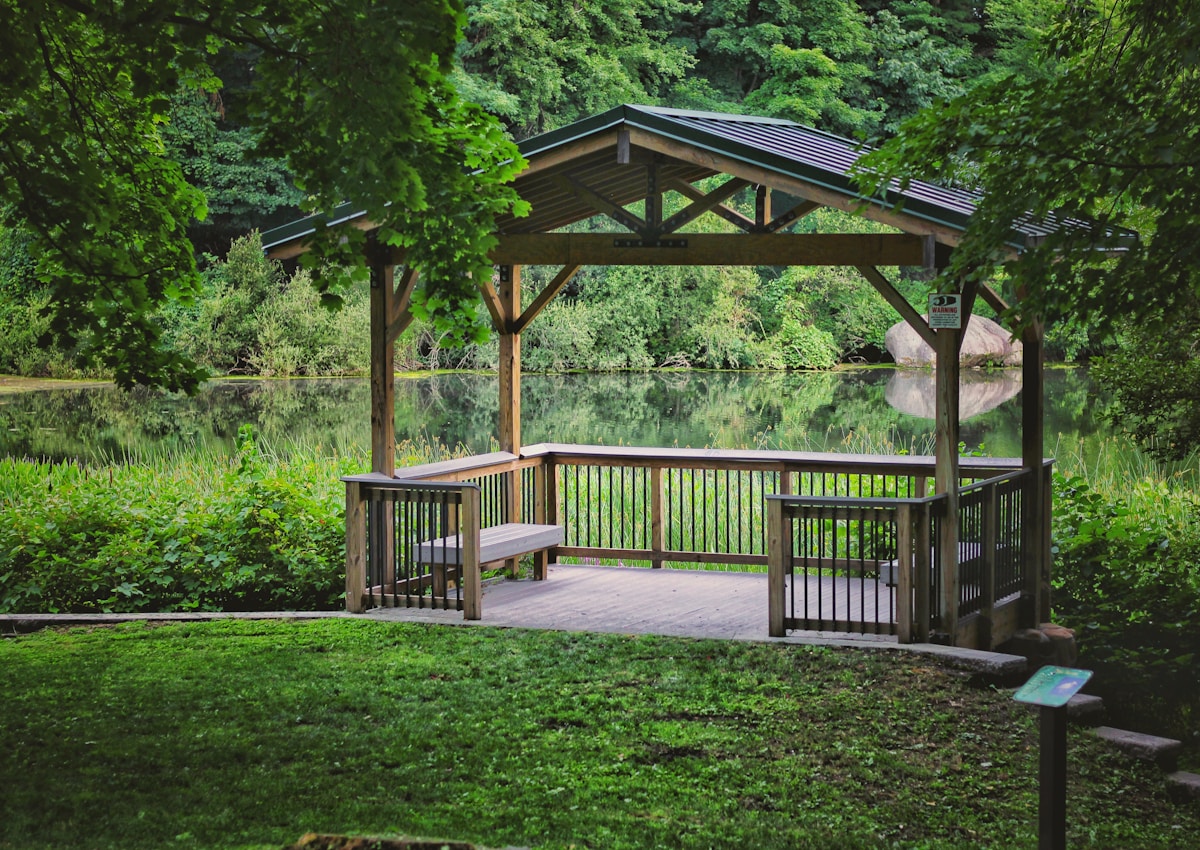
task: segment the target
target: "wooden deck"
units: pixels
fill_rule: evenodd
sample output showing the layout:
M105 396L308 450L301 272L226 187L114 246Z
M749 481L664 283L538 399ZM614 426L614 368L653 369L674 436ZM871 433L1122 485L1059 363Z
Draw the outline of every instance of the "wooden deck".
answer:
M502 581L484 586L482 618L473 625L630 634L644 634L734 640L769 640L767 578L764 573L753 573L564 565L551 565L547 581ZM368 611L370 618L388 621L464 624L463 612L410 608L381 608ZM851 637L843 633L792 631L793 639ZM857 640L895 642L895 638L854 635Z

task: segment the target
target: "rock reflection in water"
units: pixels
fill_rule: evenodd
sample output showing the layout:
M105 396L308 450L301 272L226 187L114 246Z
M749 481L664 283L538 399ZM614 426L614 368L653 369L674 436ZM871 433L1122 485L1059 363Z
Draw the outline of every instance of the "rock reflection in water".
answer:
M1021 371L1009 370L975 371L963 370L960 377L960 422L994 409L1017 395L1022 385ZM885 391L885 398L892 407L903 413L927 419L935 419L935 378L931 370L898 369L892 374Z

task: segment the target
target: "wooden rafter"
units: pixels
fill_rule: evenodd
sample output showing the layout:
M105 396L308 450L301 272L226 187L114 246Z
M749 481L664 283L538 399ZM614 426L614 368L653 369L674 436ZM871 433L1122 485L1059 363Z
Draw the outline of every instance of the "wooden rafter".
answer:
M763 232L773 233L786 227L817 209L823 205L813 201L803 200L777 216L763 226Z
M498 333L507 333L507 323L504 318L504 314L499 295L492 280L484 280L478 285L486 307L492 320L493 326Z
M607 216L632 231L639 233L646 233L649 229L646 221L607 199L602 195L579 181L562 175L555 177L554 182L564 191L574 195L597 211Z
M690 162L716 172L742 177L752 183L770 184L774 190L806 198L822 205L860 214L869 219L890 225L910 233L935 235L940 244L956 246L962 234L955 229L900 212L870 204L864 205L860 199L795 177L708 150L701 150L685 142L661 136L651 131L634 127L630 129L631 144L686 162Z
M1009 310L1010 306L996 291L986 284L979 284L979 296L994 310L999 314L1003 314Z
M937 336L917 310L913 308L878 269L870 266L857 266L858 270L876 289L926 343L936 350L937 344Z
M420 273L414 268L408 266L397 282L392 299L390 299L386 339L388 345L393 344L411 323L413 317L410 309L412 296Z
M671 233L713 209L722 206L723 202L750 184L745 179L733 178L706 194L683 180L674 180L669 182L669 187L692 199L691 204L662 222L662 233Z
M922 254L921 237L902 234L682 234L668 239L642 240L631 234L597 234L549 233L549 234L502 234L491 256L493 262L503 265L520 264L570 266L595 265L762 265L773 266L806 265L880 266L919 265Z
M749 233L755 229L755 222L721 203L737 191L750 185L750 181L735 177L730 180L713 192L720 192L722 188L731 187L732 191L716 203L710 205L701 210L697 215L710 210L732 224ZM703 202L708 196L691 184L682 180L671 180L669 186L673 189L696 202Z
M565 266L538 296L530 307L526 309L514 323L513 332L520 333L531 323L544 308L578 272L580 266Z

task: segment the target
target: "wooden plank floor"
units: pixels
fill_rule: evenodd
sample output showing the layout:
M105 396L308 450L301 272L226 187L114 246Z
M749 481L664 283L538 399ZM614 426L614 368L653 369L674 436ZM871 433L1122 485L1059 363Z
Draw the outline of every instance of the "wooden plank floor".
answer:
M480 625L573 631L659 635L737 640L768 640L767 576L762 573L751 573L562 565L551 565L547 581L501 581L484 587ZM464 624L462 612L409 608L372 609L370 616L378 620ZM794 632L795 637L846 637L829 633ZM865 637L861 639L894 641L894 638Z

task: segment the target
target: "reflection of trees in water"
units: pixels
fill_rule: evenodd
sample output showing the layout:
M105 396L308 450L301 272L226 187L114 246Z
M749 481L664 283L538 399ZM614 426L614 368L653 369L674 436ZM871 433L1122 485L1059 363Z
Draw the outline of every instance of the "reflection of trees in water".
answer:
M932 422L895 411L884 398L892 370L853 370L831 373L654 372L577 375L527 375L522 383L523 442L564 442L658 446L762 447L809 450L870 447L921 450L932 431ZM241 424L254 424L269 446L320 445L325 451L364 452L369 446L369 384L364 378L212 382L194 398L144 391L125 393L110 387L36 392L0 397L0 450L6 454L89 459L137 453L189 452L198 448L231 452ZM475 451L488 451L497 430L498 386L495 374L454 373L396 380L397 439L427 437ZM1047 371L1046 433L1049 452L1061 434L1068 442L1108 430L1092 419L1097 405L1085 372L1078 370ZM989 455L1020 454L1020 396L964 423L961 438L972 448L984 443Z

